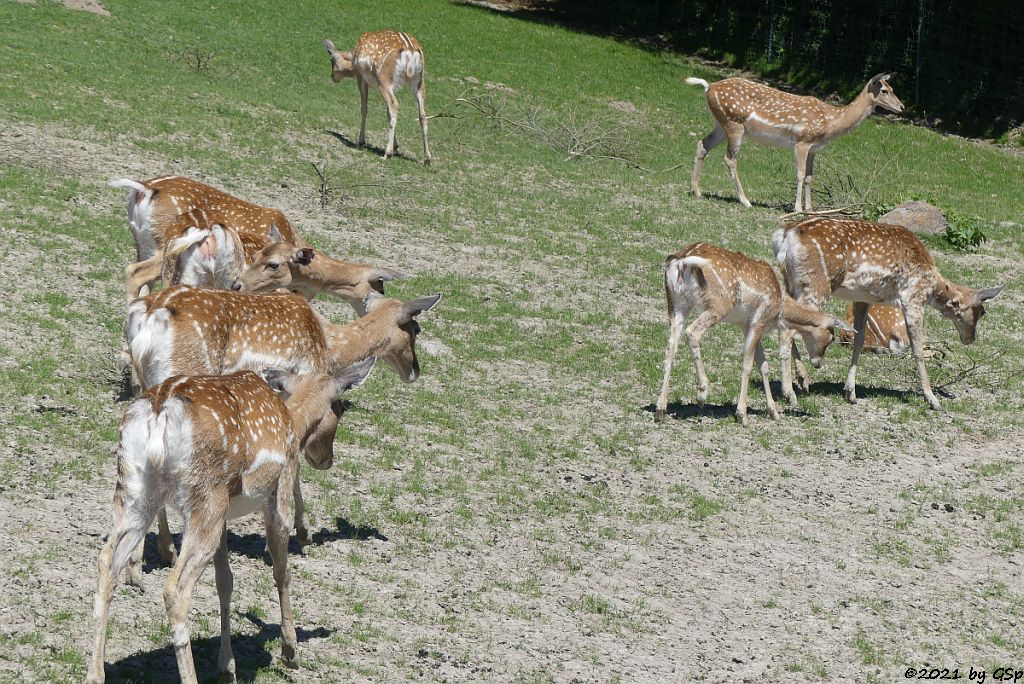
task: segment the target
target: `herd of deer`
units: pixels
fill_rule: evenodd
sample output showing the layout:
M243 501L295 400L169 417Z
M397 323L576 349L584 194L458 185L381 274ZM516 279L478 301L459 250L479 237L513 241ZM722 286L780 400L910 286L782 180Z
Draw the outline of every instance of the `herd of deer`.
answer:
M192 589L207 564L214 562L221 617L219 668L222 680L236 681L230 638L231 574L226 543L226 521L256 511L262 512L280 605L283 662L296 666L296 635L289 593L287 541L293 527L300 544L309 542L299 478L300 453L314 469L331 468L342 393L363 383L378 358L384 360L405 383L415 382L420 373L416 353L417 317L438 303L439 293L404 302L384 297L384 283L406 276L400 271L334 259L305 243L282 212L246 202L198 181L176 175L141 182L119 178L109 184L127 190L127 214L136 248L136 262L126 269L127 310L123 359L138 397L127 405L121 424L112 528L99 558L95 646L86 682L102 682L109 607L119 575L140 586L143 540L155 517L159 522L158 547L161 558L174 566L162 591L181 680L196 683L187 616ZM747 385L755 358L772 418L780 416L771 396L761 338L770 327L780 330L784 396L795 402L789 366L797 331L804 339L812 365L818 366L836 328L854 336L853 361L846 384L846 397L854 402L857 359L865 338L869 302L899 306L929 405L938 409L921 357L923 305L932 305L954 322L965 344L971 344L984 302L999 293L999 288L977 291L951 283L938 272L928 250L905 228L858 221L815 218L781 227L771 239L787 288L782 290L770 264L709 244L697 243L667 258L665 271L670 327L663 382L654 417L665 418L672 364L690 311L703 312L685 330L697 373L697 402L702 405L709 392L698 343L705 332L720 321L745 326L743 369L736 417L746 424ZM852 104L840 109L740 79L729 79L710 85L700 79L717 125L698 145L691 190L697 195L702 161L711 148L728 139L727 164L741 202L749 207L735 168L742 136L797 150L797 211L804 188L810 210L814 154L830 140L856 126L877 106L902 110L884 75L878 75ZM353 52L339 52L326 40L334 80L355 76L361 96L360 145L364 144L368 89L377 86L387 104L390 129L384 157L396 153L397 87L408 84L415 93L423 137L424 163L430 163L424 100L422 48L408 33L387 31L363 34ZM336 326L317 313L308 302L322 292L349 302L359 318ZM831 295L853 301L849 323L818 310ZM180 552L175 550L163 508L169 504L181 512L184 523ZM887 346L896 320L891 317L873 330ZM807 373L796 355L800 386L808 388ZM159 279L165 288L150 295L149 288ZM294 498L294 517L288 523L288 507Z

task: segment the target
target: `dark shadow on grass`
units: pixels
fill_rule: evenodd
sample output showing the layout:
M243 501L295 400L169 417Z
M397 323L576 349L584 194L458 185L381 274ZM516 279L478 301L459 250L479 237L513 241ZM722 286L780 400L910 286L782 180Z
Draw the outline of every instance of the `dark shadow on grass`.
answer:
M687 419L704 416L719 419L735 417L736 404L706 404L700 408L696 403L686 404L679 402L669 403L666 409L666 414L675 419ZM649 413L654 413L656 409L655 404L648 404L643 410ZM754 415L764 413L748 407L748 412Z
M325 527L311 533L311 545L319 545L342 540L364 540L372 538L387 542L387 537L374 527L354 526L343 518L339 517L335 519L336 529L329 529ZM244 535L237 535L228 530L228 548L233 553L263 560L270 565L270 558L265 549L266 545L265 535L261 533L252 533ZM290 554L301 555L303 547L292 532L289 539L288 549Z
M253 682L261 670L266 670L280 654L268 652L268 643L281 637L280 624L268 624L250 612L242 615L233 614L233 632L231 641L237 668L237 678L239 682ZM158 683L179 681L176 659L172 645L168 645L161 648L133 655L107 665L107 682L132 683L151 682ZM220 636L199 639L193 638L191 642L198 679L202 682L218 682L217 660L220 646ZM301 643L330 636L333 631L321 627L311 630L296 625L297 640ZM238 634L240 618L254 624L260 631L254 635ZM299 655L300 661L303 653L300 647Z
M384 148L367 143L361 147L354 141L340 132L332 130L325 129L324 132L339 141L347 147L351 149L362 149L373 153L382 158L384 154ZM398 146L397 152L388 159L399 159L412 162L418 162L420 161L411 156L406 155L403 147Z
M111 384L114 394L114 401L119 404L129 401L134 398L131 385L131 372L129 368L119 375Z
M896 399L908 404L913 399L924 401L923 395L918 391L898 390L857 384L857 398L862 399L884 397ZM844 384L836 382L812 382L809 395L833 396L845 398Z
M792 210L792 205L787 202L777 202L773 203L757 200L751 200L751 204L755 207L784 212L788 212ZM698 199L705 199L723 203L733 204L743 208L735 195L723 195L715 193L705 193Z

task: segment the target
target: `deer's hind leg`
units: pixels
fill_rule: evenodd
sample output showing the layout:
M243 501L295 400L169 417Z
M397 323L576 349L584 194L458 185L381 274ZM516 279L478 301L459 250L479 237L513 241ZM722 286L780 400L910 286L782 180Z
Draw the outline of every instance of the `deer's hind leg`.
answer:
M725 139L725 132L716 120L714 129L710 133L697 143L694 167L691 179L691 192L697 197L703 197L699 187L699 183L704 160L710 151L722 143Z
M725 161L736 190L738 198L741 204L746 207L750 207L751 204L746 195L742 186L738 173L737 160L744 134L744 128L742 124L734 123L727 123L725 129L725 134L728 141Z

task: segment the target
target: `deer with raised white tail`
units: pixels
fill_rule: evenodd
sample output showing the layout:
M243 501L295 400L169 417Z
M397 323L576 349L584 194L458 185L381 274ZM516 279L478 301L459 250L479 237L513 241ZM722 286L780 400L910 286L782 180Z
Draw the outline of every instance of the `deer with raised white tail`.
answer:
M954 283L940 273L929 251L917 236L904 227L849 219L816 218L789 224L773 232L772 245L790 294L802 303L813 308L820 308L832 296L853 302L855 336L851 364L844 388L845 398L856 403L856 369L867 330L866 319L869 305L879 303L897 306L903 314L923 393L930 407L937 410L942 408L930 386L924 359L924 308L930 306L952 321L964 345L971 345L975 341L977 324L986 311L983 303L998 295L1002 286L977 290ZM782 365L782 391L790 402L797 401L791 379L790 352L796 353L792 335L788 334L781 339ZM809 389L808 375L797 357L797 368L802 388Z
M96 626L93 654L88 667L87 684L103 684L107 623L117 579L145 535L157 511L170 504L181 511L185 524L181 552L164 585L163 596L181 682L191 684L198 682L191 649L188 616L190 597L198 579L212 559L220 608L221 631L218 664L222 681L236 682L236 664L231 645L231 599L233 579L229 564L226 521L257 511L262 512L280 605L282 662L290 668L298 667L297 640L289 588L287 515L293 484L298 481L299 453L304 450L308 458L331 457L316 445L332 444L340 415L338 404L344 391L362 384L376 360L372 357L337 373L295 376L279 371L266 371L263 378L248 370L227 376L171 377L128 405L121 423L111 531L98 559L99 578L94 603Z
M743 78L729 78L711 84L700 78L686 78L686 84L703 86L709 108L715 121L715 128L698 143L690 189L698 197L702 197L699 184L704 159L711 150L727 140L726 163L740 203L747 207L751 206L743 189L737 170L737 157L745 134L760 143L780 147L793 147L796 159L797 183L795 212L812 210L811 190L815 155L832 140L855 129L879 106L898 114L904 108L889 84L892 73L873 76L854 100L844 107L831 106L814 97L793 95ZM806 201L801 197L806 189Z
M373 355L385 361L406 384L416 382L421 373L414 343L421 329L415 318L438 303L440 293L404 302L383 297L374 292L367 296L366 315L345 325L334 325L318 316L305 299L290 293L257 294L174 286L140 299L129 306L125 335L130 348L134 373L144 390L174 375L205 375L274 367L298 373L333 372ZM158 549L163 560L172 563L175 553L165 515L159 517ZM308 543L309 537L303 511L301 492L297 478L295 482L295 526L300 543ZM141 548L129 566L129 583L138 584ZM332 459L319 459L313 467L330 467Z
M245 269L232 284L231 289L246 292L262 292L285 288L310 300L322 293L337 297L349 303L359 315L365 314L364 303L371 291L384 295L384 284L388 281L410 277L404 273L393 269L348 262L333 258L317 250L301 247L285 241L279 234L271 232L271 243L254 255Z
M424 164L430 165L431 159L428 142L428 127L425 108L424 63L423 51L418 41L408 33L388 30L361 34L353 51L339 52L331 40L325 40L324 45L331 59L332 67L331 78L336 83L345 78L353 78L357 80L360 95L360 128L358 143L360 147L365 146L365 134L369 87L376 87L384 100L387 108L389 128L388 139L384 154L385 159L395 154L397 148L396 129L399 104L395 92L404 85L408 85L415 97L423 139Z
M778 420L779 414L771 393L767 371L768 367L761 342L763 335L770 329L800 331L815 361L819 359L833 339L831 328L849 329L844 322L832 315L823 313L799 304L783 292L770 265L734 251L697 242L666 258L665 285L670 327L664 365L664 381L656 404L655 421L664 420L667 408L671 370L684 329L684 322L692 311L702 312L685 330L697 377L697 404L702 408L708 396L709 384L704 368L700 348L700 340L710 328L721 322L737 325L745 330L740 393L736 408L736 420L747 425L747 401L749 376L755 360L763 382L769 417Z

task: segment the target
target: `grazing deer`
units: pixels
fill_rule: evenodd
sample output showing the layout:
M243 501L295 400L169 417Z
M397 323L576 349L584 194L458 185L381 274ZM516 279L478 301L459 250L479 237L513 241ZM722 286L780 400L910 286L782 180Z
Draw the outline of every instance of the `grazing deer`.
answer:
M933 410L942 408L931 390L924 361L924 306L931 306L953 322L964 345L974 343L978 321L985 312L983 303L999 294L1003 287L975 290L949 281L939 272L931 255L919 238L905 227L847 219L817 218L789 224L775 231L772 237L773 248L790 293L800 302L819 309L832 295L853 302L855 336L851 365L844 389L846 400L856 403L856 371L867 328L866 321L869 304L881 303L897 306L902 312L925 398ZM782 354L782 387L784 395L793 403L796 399L791 380L790 349L794 349L792 333L783 336L780 346ZM797 367L803 389L810 387L806 371L798 361Z
M865 330L864 347L875 353L900 353L909 346L909 339L903 313L898 307L879 304L869 305L865 320ZM845 343L853 343L855 336L855 331L842 331L839 336L840 340ZM854 305L850 304L847 309L844 319L850 325L855 323Z
M216 224L229 227L241 233L250 233L265 236L273 224L288 241L303 246L309 246L295 232L288 220L280 210L264 207L242 200L209 185L186 177L171 175L140 182L126 178L109 180L109 186L128 189L127 212L137 251L137 261L141 262L153 257L168 240L168 233L177 238L184 230L181 226L182 217L201 209L206 225L197 226L204 229ZM186 219L186 226L197 224Z
M736 419L745 426L749 375L755 359L762 379L770 418L776 419L780 416L772 397L761 339L769 328L801 332L814 361L818 361L832 340L831 327L843 329L850 327L834 316L803 306L783 293L770 265L737 252L698 242L666 258L665 281L670 327L664 365L664 380L656 406L655 420L660 422L666 415L671 370L684 329L683 324L693 309L703 312L685 329L697 376L697 404L702 408L708 395L709 386L700 351L700 340L709 329L720 322L735 324L745 329L741 386L736 409Z
M360 316L365 314L364 303L368 294L375 292L384 295L384 282L408 277L408 275L394 269L374 267L364 264L347 262L330 257L317 250L298 246L283 240L280 234L272 230L270 237L271 242L251 258L247 267L231 285L231 289L238 291L261 292L287 288L311 301L317 294L324 293L340 298L350 304Z
M797 181L795 211L812 210L811 188L815 154L832 140L855 129L879 106L896 113L902 112L904 107L887 83L893 74L878 74L870 79L859 95L845 107L833 107L814 97L793 95L743 78L729 78L711 84L700 78L687 78L685 83L704 87L709 108L715 120L715 129L697 144L691 191L700 198L699 182L704 158L715 147L727 140L726 163L740 202L747 207L751 205L744 192L737 170L737 157L745 134L760 143L780 147L793 147L796 159ZM801 201L806 186L806 203Z
M423 141L424 164L430 165L431 157L428 144L427 119L425 111L424 56L419 42L408 33L387 30L362 34L353 51L339 52L332 41L328 39L323 42L332 62L332 80L336 83L349 76L357 79L361 102L360 114L361 118L358 146L364 147L369 87L377 87L387 107L389 130L387 145L384 154L385 159L395 154L397 148L396 129L399 105L395 93L402 85L408 85L415 95Z
M181 554L166 580L163 595L181 682L192 684L198 682L191 650L188 611L193 587L210 561L214 562L221 621L219 666L222 681L236 682L236 666L231 646L230 605L233 584L226 541L226 521L257 511L262 512L281 609L282 660L287 667L297 668L297 640L289 589L290 577L287 564L288 506L294 482L298 481L300 449L311 458L332 456L316 446L333 443L340 413L337 405L343 392L362 383L376 360L371 358L331 375L315 374L298 377L279 371L267 371L265 380L249 370L225 376L171 377L128 405L122 419L110 534L98 560L99 578L95 599L96 637L86 680L90 684L103 683L106 633L110 607L117 579L147 531L156 512L169 504L179 509L185 522ZM284 399L279 398L269 384L283 391Z
M255 294L174 286L135 301L129 306L125 334L130 349L134 373L144 391L173 375L199 375L222 374L240 370L274 367L297 373L333 372L373 355L385 361L405 383L414 383L421 374L414 344L421 329L415 318L438 303L440 293L404 302L373 294L367 296L366 315L345 325L335 325L321 319L304 299L291 293ZM160 512L158 545L162 559L172 563L175 553L165 515ZM296 503L295 525L300 543L309 543L299 482L296 478L294 491ZM129 567L129 584L140 584L141 547ZM310 461L314 467L330 467L332 459Z

